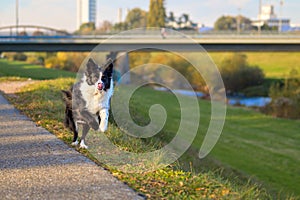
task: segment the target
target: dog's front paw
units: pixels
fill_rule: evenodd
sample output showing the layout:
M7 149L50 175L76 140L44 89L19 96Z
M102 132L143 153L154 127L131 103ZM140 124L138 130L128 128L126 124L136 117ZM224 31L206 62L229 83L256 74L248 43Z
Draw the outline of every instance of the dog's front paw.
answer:
M107 129L108 123L108 119L109 115L108 110L104 109L105 110L100 111L100 116L101 120L100 122L99 129L101 132L105 132Z
M107 124L102 126L101 127L102 122L99 127L100 132L103 132L107 131Z

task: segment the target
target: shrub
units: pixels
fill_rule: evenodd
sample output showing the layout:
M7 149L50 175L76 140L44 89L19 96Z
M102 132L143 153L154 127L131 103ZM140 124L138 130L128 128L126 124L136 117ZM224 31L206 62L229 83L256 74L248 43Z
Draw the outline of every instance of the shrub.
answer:
M13 58L15 53L11 52L4 52L3 54L2 52L2 57L9 60L9 61L13 61Z
M86 53L65 52L64 52L59 52L55 55L53 55L45 60L45 67L48 68L52 68L65 70L75 72L77 72L80 66L84 59L88 54Z
M27 56L23 53L16 53L13 58L15 59L13 60L22 61L26 61L27 60Z
M298 73L295 69L290 72L290 76L285 79L285 82L283 86L277 83L278 84L273 84L270 88L269 94L272 99L272 101L266 107L264 111L268 114L272 115L276 117L280 117L294 119L299 119L300 117L300 78L296 75L298 75Z
M28 55L26 62L32 64L40 65L44 65L44 58L40 56L38 57L30 55L29 57Z
M172 53L164 52L157 53L157 52L150 53L146 52L130 52L129 54L130 60L129 58L131 68L142 65L146 63L156 63L161 65L165 65L171 67L177 71L186 78L191 85L194 89L206 92L204 88L205 88L206 84L200 73L193 67L191 63L190 63L182 57ZM154 74L155 74L154 78L163 80L164 82L168 82L169 84L173 84L173 86L179 88L184 89L187 87L184 85L177 85L181 82L177 80L176 75L168 71L158 71L157 65L149 65L148 71L154 71L150 75L146 75L143 71L136 73L137 77L143 77L147 79L151 79Z
M264 77L263 71L258 67L249 66L247 62L247 58L246 55L235 53L230 57L223 60L220 67L220 72L224 82L225 87L228 93L233 93L242 91L244 89L249 87L261 85L263 83Z
M53 68L58 69L60 65L57 58L55 57L50 57L46 59L45 62L45 67L48 68Z
M11 61L26 61L27 59L27 58L26 54L19 52L5 52L4 54L3 52L3 57L4 57Z

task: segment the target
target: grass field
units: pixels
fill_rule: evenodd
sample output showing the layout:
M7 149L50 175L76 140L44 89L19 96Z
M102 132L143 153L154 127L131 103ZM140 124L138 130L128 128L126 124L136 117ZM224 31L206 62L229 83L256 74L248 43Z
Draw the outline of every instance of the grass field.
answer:
M39 79L37 80L54 79L60 77L70 77L75 78L76 74L74 73L61 70L53 69L47 69L43 67L38 65L28 64L23 62L13 61L9 61L1 59L0 60L0 77L11 76L24 78Z
M294 193L300 196L300 167L300 161L299 157L300 153L300 121L274 118L246 108L233 107L229 106L227 110L226 122L220 139L210 155L214 159L216 159L229 166L234 171L239 171L246 176L251 177L261 182L271 191L275 193L281 191L284 193ZM143 114L146 119L149 107L148 102L152 104L160 103L169 105L167 110L168 116L171 116L171 121L165 125L165 129L164 138L168 134L172 139L178 128L178 115L179 106L176 99L172 100L172 94L161 93L144 89L138 96L136 102L143 102L143 105L133 104L144 108L139 108L139 114ZM203 140L203 136L207 129L210 118L210 102L206 101L200 100L201 117L200 122L200 129L193 145L195 149L199 150Z
M211 155L218 160L229 165L235 170L240 170L248 175L265 183L268 188L278 192L282 190L285 193L294 193L300 196L300 167L300 162L299 158L300 152L300 122L289 120L273 118L254 111L238 108L228 107L226 121L223 132L218 144ZM194 145L198 147L200 145L196 142Z
M298 70L298 71L300 75L300 52L245 52L243 53L247 55L249 65L253 66L257 66L261 68L264 72L266 76L266 78L277 79L285 78L286 74L287 76L291 70L294 69ZM230 53L219 52L215 52L213 53L209 53L209 54L216 64L218 66L219 66L223 59L232 54Z

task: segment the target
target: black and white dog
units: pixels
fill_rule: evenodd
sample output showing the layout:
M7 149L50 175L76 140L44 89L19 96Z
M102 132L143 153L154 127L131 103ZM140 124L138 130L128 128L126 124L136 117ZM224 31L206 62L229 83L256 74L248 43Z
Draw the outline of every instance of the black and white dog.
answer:
M78 145L78 124L82 124L82 135L80 144L80 148L89 148L85 143L85 138L90 128L104 132L107 130L109 113L110 103L110 99L113 94L113 63L111 59L108 59L104 65L100 66L96 64L94 60L91 57L87 62L86 67L82 76L72 87L70 91L62 90L63 94L63 98L66 104L64 125L71 130L74 134L72 145Z

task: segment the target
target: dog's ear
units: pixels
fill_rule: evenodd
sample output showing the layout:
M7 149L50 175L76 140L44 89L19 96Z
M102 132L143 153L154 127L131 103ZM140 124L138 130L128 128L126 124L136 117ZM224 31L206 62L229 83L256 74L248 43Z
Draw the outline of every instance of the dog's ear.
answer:
M86 81L88 85L94 85L99 78L99 69L100 69L99 67L92 58L89 58L89 59L86 65L85 75L86 77Z
M89 59L86 65L87 69L86 67L86 72L87 74L85 75L90 75L91 74L95 71L97 70L98 66L92 58L89 58Z
M105 70L104 71L105 75L106 73L108 77L111 78L113 73L113 68L114 64L113 66L113 60L110 58L109 58L104 66Z

